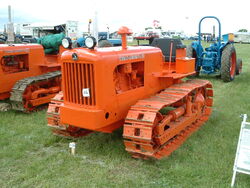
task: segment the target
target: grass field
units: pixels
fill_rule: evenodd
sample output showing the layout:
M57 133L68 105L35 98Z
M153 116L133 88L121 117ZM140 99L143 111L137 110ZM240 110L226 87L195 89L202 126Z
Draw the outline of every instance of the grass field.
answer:
M192 187L215 187L217 188L230 187L233 165L240 127L241 119L240 114L246 113L250 114L250 44L236 44L237 55L243 59L244 66L243 73L230 83L225 83L216 77L204 76L200 78L209 80L213 83L214 91L214 104L213 113L209 121L195 133L177 150L169 157L159 161L153 160L144 161L131 158L124 149L121 129L111 134L95 133L76 141L77 145L76 156L70 155L68 145L71 140L56 137L52 135L49 129L46 125L45 110L35 113L29 114L25 114L13 111L5 112L0 112L0 187L112 187L166 187L177 188L181 187L185 188ZM237 187L250 187L250 176L242 174L238 174L236 180Z

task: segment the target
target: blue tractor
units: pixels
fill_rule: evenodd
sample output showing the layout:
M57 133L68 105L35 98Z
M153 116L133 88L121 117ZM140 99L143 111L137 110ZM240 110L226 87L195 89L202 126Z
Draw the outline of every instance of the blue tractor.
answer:
M235 75L241 74L242 66L242 60L236 58L236 51L232 41L221 41L221 24L218 18L213 16L206 16L201 19L199 23L199 33L198 41L193 41L191 45L187 47L186 52L187 50L187 57L192 57L196 59L196 67L195 67L197 77L200 73L207 74L215 74L220 75L222 80L225 82L229 82L235 79ZM203 20L209 18L217 20L219 27L219 35L216 41L207 48L203 49L201 42L201 24Z

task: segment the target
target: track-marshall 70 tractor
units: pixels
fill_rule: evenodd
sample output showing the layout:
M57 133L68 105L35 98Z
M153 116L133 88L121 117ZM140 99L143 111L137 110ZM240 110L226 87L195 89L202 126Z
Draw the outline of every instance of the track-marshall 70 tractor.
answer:
M157 47L147 46L127 46L126 41L126 35L133 33L126 27L121 27L118 32L122 37L122 47L95 48L95 39L90 37L85 40L87 48L76 48L63 52L61 60L62 66L62 84L63 92L56 95L49 105L48 112L48 125L52 130L54 134L69 137L76 137L83 136L93 131L110 133L118 128L123 126L123 136L126 149L133 157L140 158L155 158L159 159L168 155L180 146L190 134L200 127L204 122L208 120L212 110L213 92L211 82L203 80L195 80L181 81L184 77L195 74L195 59L185 57L186 52L185 47L180 41L168 39L158 39L151 44Z
M5 111L10 108L25 112L29 112L34 110L41 105L49 102L61 89L61 76L59 60L60 56L59 47L64 36L64 34L57 34L44 37L40 39L41 44L0 44L0 100L9 99L9 105L6 106L7 103L1 103ZM65 49L61 47L61 51Z

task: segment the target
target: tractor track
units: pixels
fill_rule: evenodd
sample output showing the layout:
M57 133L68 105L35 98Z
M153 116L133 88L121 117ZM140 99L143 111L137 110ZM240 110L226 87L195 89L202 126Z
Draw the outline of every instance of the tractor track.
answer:
M55 72L50 72L42 75L31 77L25 78L18 81L13 87L11 93L10 102L11 100L12 109L13 109L24 112L29 112L30 110L25 107L24 104L25 103L24 98L24 94L27 87L40 82L47 81L52 81L57 78L61 77L61 71L53 71Z
M171 86L158 94L147 99L139 100L136 104L131 107L125 120L123 136L126 149L132 156L132 157L145 159L152 158L160 159L169 155L175 150L195 131L204 123L207 121L212 111L212 106L213 98L212 86L209 81L199 80L190 80L180 84L176 84ZM201 112L197 111L196 113L191 113L188 117L184 109L186 105L178 106L178 102L183 101L186 97L191 96L195 99L196 91L204 90L204 96L205 102ZM175 113L180 117L174 117L172 114L161 117L160 110L169 106L174 106L180 109Z

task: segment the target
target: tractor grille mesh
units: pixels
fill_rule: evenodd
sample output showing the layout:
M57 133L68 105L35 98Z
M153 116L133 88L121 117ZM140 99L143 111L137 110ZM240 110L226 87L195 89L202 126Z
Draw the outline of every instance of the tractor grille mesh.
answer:
M92 106L96 105L95 89L94 76L94 65L92 64L80 63L72 63L64 62L63 65L64 91L65 91L64 96L64 100L68 102L84 105L88 105ZM83 89L87 89L89 92L90 96L88 97L83 97Z

